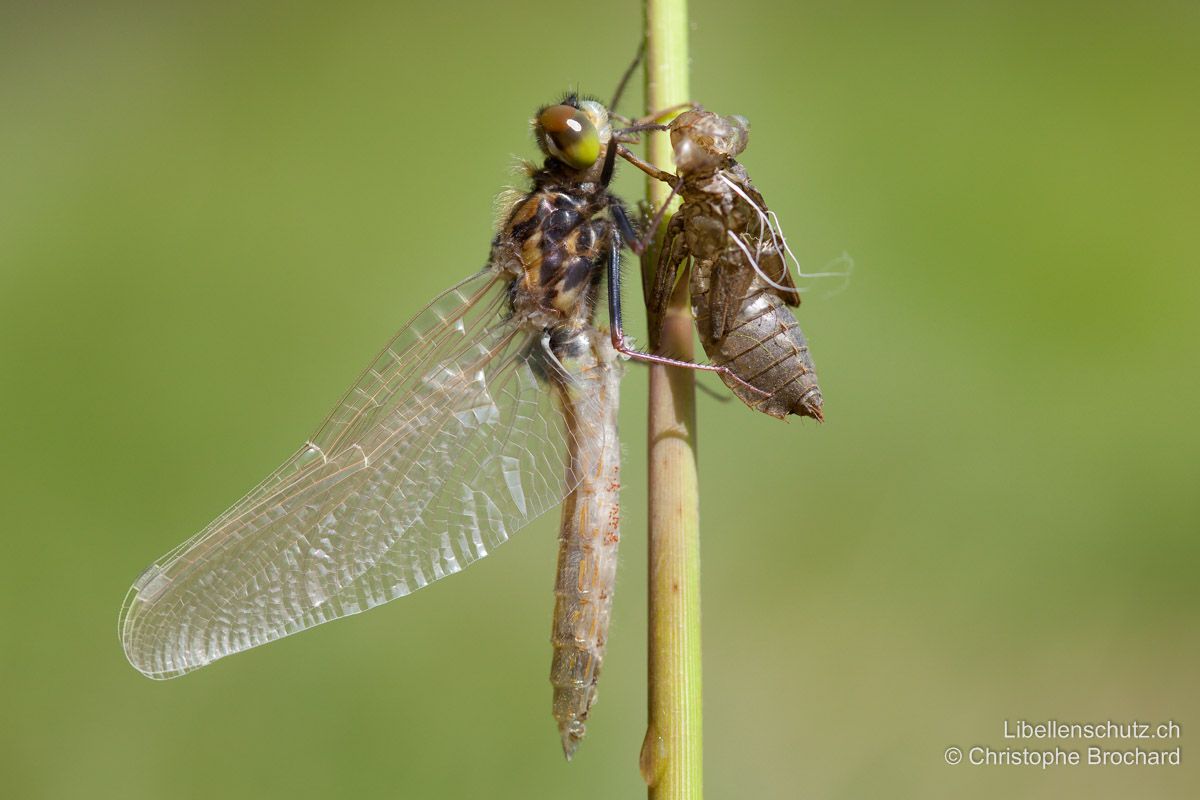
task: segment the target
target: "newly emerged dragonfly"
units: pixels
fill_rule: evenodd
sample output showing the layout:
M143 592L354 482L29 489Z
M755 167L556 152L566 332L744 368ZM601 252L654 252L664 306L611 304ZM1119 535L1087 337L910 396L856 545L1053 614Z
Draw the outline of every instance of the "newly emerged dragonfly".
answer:
M823 420L823 399L806 339L789 307L800 305L800 296L787 261L796 262L775 217L735 157L746 148L750 125L743 117L721 116L697 107L681 113L668 125L646 124L640 130L669 130L678 172L677 176L644 162L622 146L621 155L647 173L670 184L684 201L669 223L660 253L649 305L660 318L678 279L690 272L690 293L694 317L701 342L712 363L729 369L719 374L732 391L750 407L780 419L792 414Z
M530 169L531 187L504 210L486 268L443 293L403 327L355 382L310 440L263 482L195 536L160 558L135 581L122 608L118 628L127 659L149 678L173 678L230 655L413 592L484 557L524 525L564 500L553 640L554 712L568 759L583 735L604 650L615 572L618 530L619 446L615 433L620 354L678 364L631 350L620 331L619 263L624 215L612 213L620 202L608 191L617 153L606 106L570 95L537 113L533 129L546 158L543 167ZM599 283L608 272L611 332L601 332L594 323Z

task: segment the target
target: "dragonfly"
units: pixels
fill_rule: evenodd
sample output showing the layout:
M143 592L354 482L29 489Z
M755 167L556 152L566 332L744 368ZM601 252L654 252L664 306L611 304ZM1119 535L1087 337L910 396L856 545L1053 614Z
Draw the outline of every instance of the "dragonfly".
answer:
M156 560L132 584L119 615L119 634L126 657L138 671L156 680L180 676L223 658L332 620L358 613L410 593L482 559L539 515L563 503L552 644L553 711L568 760L584 735L606 644L619 542L619 446L616 423L621 362L627 358L686 366L690 364L636 350L621 328L620 261L623 243L637 237L610 190L619 139L605 104L572 94L538 111L532 124L544 165L529 165L529 189L511 200L502 213L485 268L440 294L404 326L365 369L313 435L272 474L197 534ZM595 323L600 283L608 274L609 331Z
M678 174L673 174L647 163L621 145L619 155L646 173L673 186L671 196L648 228L652 234L676 193L683 202L669 222L659 254L649 305L653 316L660 319L679 280L688 279L693 313L700 341L713 364L727 368L719 374L735 395L750 407L781 420L791 414L823 421L823 398L806 339L790 308L800 304L800 292L792 278L789 261L799 267L775 216L736 158L747 146L750 123L742 116L721 116L697 106L684 111L667 124L650 122L638 126L637 130L664 130L670 133ZM634 243L633 250L643 252L648 240ZM805 277L825 277L835 273L819 273Z

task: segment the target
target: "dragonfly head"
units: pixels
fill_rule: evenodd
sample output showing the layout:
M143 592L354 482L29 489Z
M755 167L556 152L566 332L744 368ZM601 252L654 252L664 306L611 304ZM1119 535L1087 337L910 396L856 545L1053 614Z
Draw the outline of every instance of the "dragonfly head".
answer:
M724 167L747 147L750 125L748 120L741 116L722 116L698 108L684 112L674 119L669 127L676 163L681 173L710 172Z
M568 95L563 102L542 108L533 122L535 135L539 146L545 154L576 170L588 170L598 162L612 135L608 112L604 105L594 100L580 100L576 95Z

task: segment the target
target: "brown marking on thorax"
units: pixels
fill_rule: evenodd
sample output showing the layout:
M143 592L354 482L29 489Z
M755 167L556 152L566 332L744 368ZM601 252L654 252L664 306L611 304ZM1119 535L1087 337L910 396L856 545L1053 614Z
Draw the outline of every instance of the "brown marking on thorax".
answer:
M535 188L515 209L497 237L496 246L507 246L518 256L520 265L513 297L514 306L534 307L559 315L564 323L574 326L590 323L595 304L597 288L614 228L606 212L612 200L605 190L596 183L572 183L555 180L545 169L535 177Z

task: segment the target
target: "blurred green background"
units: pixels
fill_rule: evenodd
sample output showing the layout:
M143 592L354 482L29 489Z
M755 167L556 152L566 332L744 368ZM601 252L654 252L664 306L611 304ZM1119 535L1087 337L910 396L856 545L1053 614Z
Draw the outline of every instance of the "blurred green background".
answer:
M784 3L694 1L692 85L696 99L755 125L745 162L810 269L848 251L858 266L847 292L810 295L801 312L827 394L827 424L785 424L701 396L707 788L710 798L1197 797L1200 509L1200 323L1200 7L1195 3ZM5 3L0 12L0 418L3 557L0 561L0 796L18 798L633 797L644 791L635 765L645 720L645 370L631 365L624 390L625 526L617 608L599 701L576 762L564 764L549 710L548 661L556 519L544 518L482 564L402 601L214 665L182 680L152 684L125 664L114 629L120 599L143 566L205 524L298 446L385 338L433 294L482 265L491 235L493 195L513 178L514 155L533 156L527 118L570 85L607 97L640 35L640 6L625 1L591 7L542 3ZM1004 747L1003 720L1179 720L1183 767L951 768L941 758L948 745ZM636 198L643 183L626 173L620 190Z

